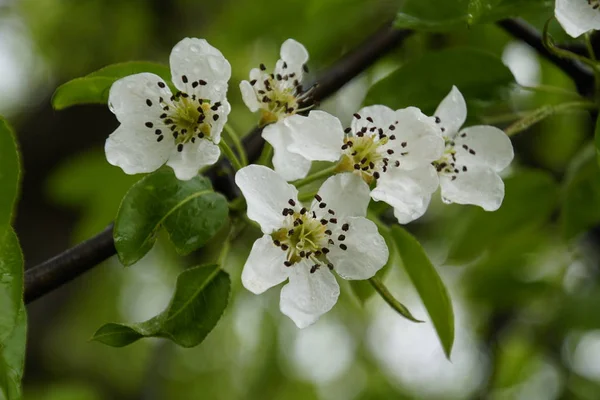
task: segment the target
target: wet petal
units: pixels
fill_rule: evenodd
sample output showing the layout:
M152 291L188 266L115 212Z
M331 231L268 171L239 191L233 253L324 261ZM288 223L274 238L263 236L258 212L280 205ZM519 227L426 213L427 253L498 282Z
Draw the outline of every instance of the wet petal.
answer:
M502 180L495 171L490 168L479 166L470 166L466 172L462 171L454 175L450 175L444 174L440 175L441 193L446 202L451 202L461 204L470 204L477 205L483 208L487 211L496 211L500 206L504 197L504 184ZM452 180L452 176L456 176L456 179Z
M392 168L377 181L377 186L371 193L371 197L377 201L383 201L393 207L395 215L399 223L404 224L408 223L422 216L426 211L430 201L431 195L437 189L439 182L437 172L433 166L428 165L423 167L407 171L396 168Z
M310 209L320 215L328 215L339 220L349 217L365 217L370 199L369 194L369 187L361 178L354 174L350 173L341 173L328 178L322 185L318 191L321 201L314 199ZM333 210L334 214L330 214L329 210Z
M294 73L294 79L302 80L303 70L304 64L308 61L309 57L308 51L306 49L302 44L293 39L287 39L282 45L280 51L280 58L282 62L285 62L286 68L283 68L283 63L278 63L278 68L276 68L276 73L287 74Z
M500 171L507 167L511 162L514 156L512 144L508 136L501 130L492 126L474 126L462 130L455 139L455 145L457 162L468 165L480 165L489 167L496 171Z
M588 4L588 2L584 0L556 0L555 15L557 19L565 31L571 36L575 38L590 30L596 30L600 29L600 10L594 10L592 5Z
M218 101L225 97L227 89L228 81L231 76L231 66L219 50L212 46L205 39L191 38L185 38L178 43L173 47L170 57L170 64L173 83L180 90L189 94L195 93L199 98L209 99L214 101Z
M450 92L442 101L436 110L434 115L440 119L439 126L444 128L443 135L450 137L459 131L466 119L467 115L467 107L463 96L456 86L453 86Z
M108 162L113 165L122 168L125 173L130 174L153 172L165 163L173 147L173 143L171 137L165 137L159 142L157 141L158 137L153 131L143 127L133 127L126 125L120 125L107 139L105 145L105 151Z
M340 121L335 117L323 111L311 111L307 117L296 115L284 119L283 123L288 127L291 133L291 142L288 146L288 150L298 154L311 161L337 161L341 155L341 147L343 144L344 132Z
M394 125L396 120L397 120L395 112L387 106L379 105L371 105L373 106L368 106L361 109L355 114L361 117L359 118L354 118L351 124L352 132L355 134L365 128L369 129L373 127L381 128L387 132L389 126Z
M291 199L297 202L298 192L296 188L288 183L279 175L274 171L266 167L257 165L250 165L239 170L236 174L235 181L245 198L247 203L247 214L249 218L259 223L264 233L268 234L281 227L284 217L282 213L283 209L289 206L288 201Z
M282 176L285 180L290 181L305 178L309 171L311 166L311 161L298 154L289 151L288 148L292 142L292 132L282 121L274 124L269 125L262 130L262 137L274 147L273 165L276 172Z
M240 82L240 89L242 96L244 102L251 112L256 112L260 108L260 104L256 96L256 94L252 86L249 81L244 80Z
M384 239L379 233L376 225L371 221L365 218L359 217L351 217L344 220L343 222L348 224L347 231L341 230L335 233L336 246L331 246L327 258L333 263L335 271L344 279L368 279L374 276L376 272L384 266L389 257L389 251ZM341 244L345 245L346 250L343 250L340 246ZM345 240L338 240L341 236Z
M183 149L180 153L175 146L171 152L167 165L173 169L178 179L183 180L187 180L191 179L197 175L200 168L204 166L211 165L217 162L220 156L220 150L218 146L208 140L202 139L198 139L193 143L189 142L184 145Z
M283 264L286 259L286 253L273 244L272 238L268 235L264 235L263 237L255 241L251 251L242 271L241 279L244 287L248 290L256 294L260 294L272 287L286 280L290 272L290 268Z
M322 267L311 274L310 271L311 265L307 262L303 262L293 266L289 278L289 283L282 288L280 299L280 307L282 312L293 320L298 328L304 328L312 324L317 321L319 317L331 309L337 301L340 292L339 287L332 273L326 267Z

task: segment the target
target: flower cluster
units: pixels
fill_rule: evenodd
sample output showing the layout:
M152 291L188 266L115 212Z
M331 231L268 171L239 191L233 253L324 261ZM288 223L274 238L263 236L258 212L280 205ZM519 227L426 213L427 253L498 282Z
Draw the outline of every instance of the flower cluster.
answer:
M356 112L350 126L345 129L337 118L323 111L311 110L314 87L304 91L302 84L309 56L303 45L289 38L281 47L280 57L271 73L264 64L250 71L250 80L239 83L243 99L251 112L259 112L263 138L273 146L273 169L259 165L246 166L237 171L235 181L246 200L248 217L260 225L264 236L255 242L242 272L242 284L256 295L287 280L281 292L280 308L300 327L308 326L333 307L339 295L339 287L332 271L346 279L370 279L388 261L389 251L375 224L365 217L370 199L390 204L399 223L411 222L424 214L435 191L440 187L442 199L445 203L475 204L489 211L499 209L504 196L504 185L498 173L509 165L513 157L512 144L503 131L491 126L477 126L461 129L467 117L466 101L456 87L444 98L433 116L427 116L415 107L393 110L383 105L368 106ZM184 180L193 178L202 166L215 163L220 155L220 137L230 110L226 95L231 68L224 56L204 40L187 38L178 43L172 51L170 60L174 93L160 77L147 73L130 76L115 82L110 91L109 106L122 124L106 141L107 160L128 173L151 172L165 163L174 169L177 178ZM328 161L337 163L310 204L305 206L298 200L298 188L287 182L307 177L312 161Z

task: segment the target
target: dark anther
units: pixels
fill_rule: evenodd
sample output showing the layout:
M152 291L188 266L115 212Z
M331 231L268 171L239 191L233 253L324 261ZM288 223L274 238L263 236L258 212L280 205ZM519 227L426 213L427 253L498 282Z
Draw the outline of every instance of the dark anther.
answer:
M152 105L152 101L150 99L146 99L146 103L150 108Z
M329 253L330 250L329 249L324 247L324 248L321 249L322 253L325 254Z
M178 132L173 132L173 134L172 134L175 139L178 137Z
M198 82L194 81L193 83L192 81L192 87L195 88L199 85Z
M395 135L392 135L388 138L391 140L395 140L396 139Z
M398 167L400 166L400 163L397 159L394 164L397 168Z
M163 122L166 124L172 124L173 122L173 120L171 119L167 119Z
M289 246L286 244L282 244L281 247L284 251L289 249Z
M389 130L393 130L392 131L396 129L395 125L390 125L389 128Z
M401 145L403 148L407 146L407 142L402 142Z
M331 239L329 239L328 242L329 244L334 245L335 244L333 240Z
M367 120L368 121L372 123L374 122L372 118L370 116L366 118Z
M395 152L391 149L388 149L387 152L390 156L391 155Z
M343 250L347 250L347 246L344 244L340 244L339 247Z
M166 86L164 82L158 82L158 86L161 88L165 88L165 86Z
M328 263L327 265L330 270L333 270L334 269L334 265L332 263Z
M345 129L344 132L346 133L350 133L351 131L351 127L349 127Z
M342 230L344 231L348 231L349 227L349 225L350 224L346 223L342 225Z
M325 225L329 222L325 219L321 219L320 222L322 225Z
M279 240L275 240L273 241L274 245L276 245L278 248L281 244Z
M326 207L326 203L320 203L319 206L319 208L325 208Z
M354 169L359 170L360 169L360 165L358 164L354 164Z
M460 136L464 138L465 137L468 135L466 133L462 133Z
M437 116L435 116L435 122L439 124L441 121L441 119Z
M213 118L214 121L217 121L219 119L219 115L218 114L214 114L212 118Z
M293 264L289 261L285 261L284 264L286 267L289 267Z
M467 172L467 167L465 166L463 166L462 169L463 172Z
M162 133L163 132L159 129L156 129L155 132L156 135L161 135Z
M307 65L305 64L304 63L303 68L304 72L308 73L309 71L309 69Z
M380 177L379 171L378 173L377 171L373 173L373 177L376 179L379 179Z
M253 87L256 83L258 81L255 79L254 79L250 81L250 83Z
M361 118L360 114L356 113L353 114L354 118L358 119L362 119Z
M266 95L262 98L262 102L267 103L271 101L271 99L267 96Z
M161 135L157 138L157 142L159 142L163 140L164 136L162 135Z
M177 148L178 152L182 152L184 146L183 144L179 144Z
M469 149L469 153L473 155L477 154L476 153L473 149Z
M311 274L317 271L315 270L318 270L319 266L320 265L316 264L312 266L310 270L310 272Z
M288 232L288 236L292 236L294 233L294 229L290 229Z
M187 83L188 81L188 79L186 75L183 75L182 78L183 83Z
M207 84L207 82L203 80L199 80L198 83L203 86Z
M146 127L151 128L153 127L153 123L151 122L146 122L145 125Z
M266 70L266 66L262 63L260 65L260 70L264 71Z
M328 235L331 235L332 233L332 231L328 229L328 231L327 229L324 233Z
M337 219L336 218L332 218L328 221L335 224L337 223Z
M293 199L289 199L288 204L292 205L290 206L295 206L296 204L294 200Z
M204 134L205 133L201 132L198 134L198 138L204 138Z
M277 74L276 77L277 80L280 81L282 80L282 76L279 74Z
M319 202L323 201L322 200L322 197L318 194L317 194L313 197Z
M303 215L307 212L307 209L303 207L300 211L300 214Z
M345 235L339 235L338 238L339 241L341 241L345 240Z
M329 209L328 212L329 214L334 215L335 215L335 212L333 210Z

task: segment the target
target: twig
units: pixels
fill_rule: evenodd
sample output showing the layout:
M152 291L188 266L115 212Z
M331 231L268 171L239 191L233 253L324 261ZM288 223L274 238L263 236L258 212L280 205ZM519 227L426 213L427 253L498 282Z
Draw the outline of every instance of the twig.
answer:
M94 237L34 267L27 269L25 273L25 302L28 303L44 295L77 277L112 256L116 253L112 236L112 224L103 231ZM381 57L397 46L413 32L394 29L390 23L375 33L353 51L342 58L317 79L318 85L313 94L314 101L318 102L330 96L356 76L365 70ZM223 168L227 168L227 162L223 161L207 171L205 175L211 179L215 188L230 198L235 198L238 194L229 174L220 174ZM255 127L242 141L250 162L255 161L260 155L264 142L260 134L261 128Z

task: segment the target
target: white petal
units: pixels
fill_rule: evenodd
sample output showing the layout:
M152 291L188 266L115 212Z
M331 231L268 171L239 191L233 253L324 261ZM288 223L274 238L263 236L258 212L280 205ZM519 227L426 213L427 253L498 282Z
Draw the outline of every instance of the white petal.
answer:
M200 168L207 165L211 165L217 162L220 156L220 150L218 146L206 139L199 139L193 143L189 142L185 144L183 150L180 152L174 147L167 163L174 171L176 176L180 180L187 180L191 179L197 175Z
M310 271L311 265L307 262L303 262L293 266L289 278L289 283L282 288L280 299L280 307L282 312L293 320L298 328L304 328L312 324L317 321L319 317L331 309L337 301L340 292L339 287L332 273L325 267L320 268L311 274Z
M170 64L173 84L180 90L187 93L195 93L198 97L217 101L225 97L227 89L227 83L231 76L231 66L219 50L210 45L206 40L195 38L185 38L174 46L170 55ZM206 85L196 85L193 83L201 80L205 81Z
M251 112L256 112L260 108L260 104L256 96L256 94L252 86L249 81L243 80L239 85L242 96L244 102Z
M586 0L556 0L555 15L557 19L565 31L572 37L577 37L590 30L596 30L600 29L600 10L594 10L590 4L588 4Z
M312 161L337 161L341 156L344 134L343 128L339 119L326 112L317 110L311 111L307 117L296 115L284 119L283 122L291 131L291 144L287 146L289 151L299 154L305 158Z
M340 220L349 217L365 217L370 199L369 194L369 187L361 178L352 173L341 173L328 178L322 185L318 191L318 195L322 198L321 202L314 200L310 209L320 215L326 215L330 209L335 212L334 217ZM318 205L326 204L322 208Z
M231 110L231 106L225 97L218 100L221 104L218 110L219 119L217 121L211 120L211 141L216 144L219 144L221 139L221 135L225 125L226 125L228 120L228 116Z
M348 223L349 228L346 232L342 231L336 232L334 236L339 237L339 234L343 234L346 238L342 241L336 241L337 246L331 246L327 258L334 264L334 269L342 278L354 280L361 279L368 279L374 276L378 270L384 266L389 257L389 251L384 239L379 233L376 225L371 221L365 218L359 217L349 217L342 222ZM346 244L347 250L342 250L339 246L340 243Z
M435 116L439 118L440 120L439 126L445 129L443 133L444 136L451 136L459 131L459 130L466 120L467 114L467 107L463 96L456 86L453 86L450 92L442 101L435 112Z
M164 112L158 101L162 97L164 101L168 101L172 94L163 79L156 75L151 73L141 73L122 78L112 84L109 94L109 108L116 116L121 123L129 123L138 125L142 127L144 123L149 121L156 125L162 125L160 115Z
M406 224L422 216L426 211L430 201L431 195L437 188L439 184L439 179L435 169L431 164L423 167L407 171L396 168L392 168L382 175L377 182L377 186L371 193L371 197L377 201L383 201L393 207L396 217L401 224Z
M389 133L395 136L396 140L390 140L386 146L382 146L382 150L393 149L395 159L400 160L400 168L405 169L414 169L428 164L439 159L443 154L445 145L444 140L439 134L439 129L431 118L422 113L418 108L413 107L409 107L395 112L395 117L398 122L394 131Z
M300 71L302 70L302 66L308 61L309 57L308 51L306 49L302 44L293 39L287 39L282 45L280 51L280 58L288 64L288 68L295 69L299 67Z
M351 123L352 132L355 133L359 132L363 127L370 128L374 126L386 130L389 126L394 124L396 120L396 115L394 111L387 106L379 105L372 105L361 109L356 113L361 117L359 118L354 117ZM374 120L370 123L369 119Z
M504 196L504 184L502 180L495 171L489 168L478 166L470 166L467 172L461 172L455 175L456 179L452 180L451 175L440 174L441 193L443 198L447 201L462 204L471 204L480 206L487 211L496 211L500 206Z
M512 161L514 154L512 144L508 136L501 130L492 126L474 126L462 130L455 139L455 146L457 162L461 164L472 165L480 165L489 167L496 171L500 171L507 167Z
M245 198L247 203L247 214L249 218L259 223L262 229L263 233L268 234L281 227L283 221L285 217L281 214L284 208L289 208L288 201L291 199L297 202L298 192L296 188L288 183L279 175L272 170L266 167L258 165L250 165L239 170L236 174L235 181Z
M154 134L154 130L149 131L146 127L139 128L126 125L120 125L107 139L105 145L105 151L108 162L113 165L122 168L126 174L146 173L154 171L164 164L167 160L174 145L172 140L168 135L161 142L157 142L158 136Z
M286 252L277 247L273 243L273 239L268 235L264 235L263 237L255 241L251 251L242 271L241 280L244 287L248 290L256 294L260 294L272 287L286 280L290 272L290 268L285 266L286 256Z
M265 127L262 132L262 137L273 146L274 151L274 155L272 160L275 171L282 176L285 180L290 181L305 178L309 171L311 166L311 161L298 154L289 151L288 146L292 143L291 130L282 122L278 122Z

